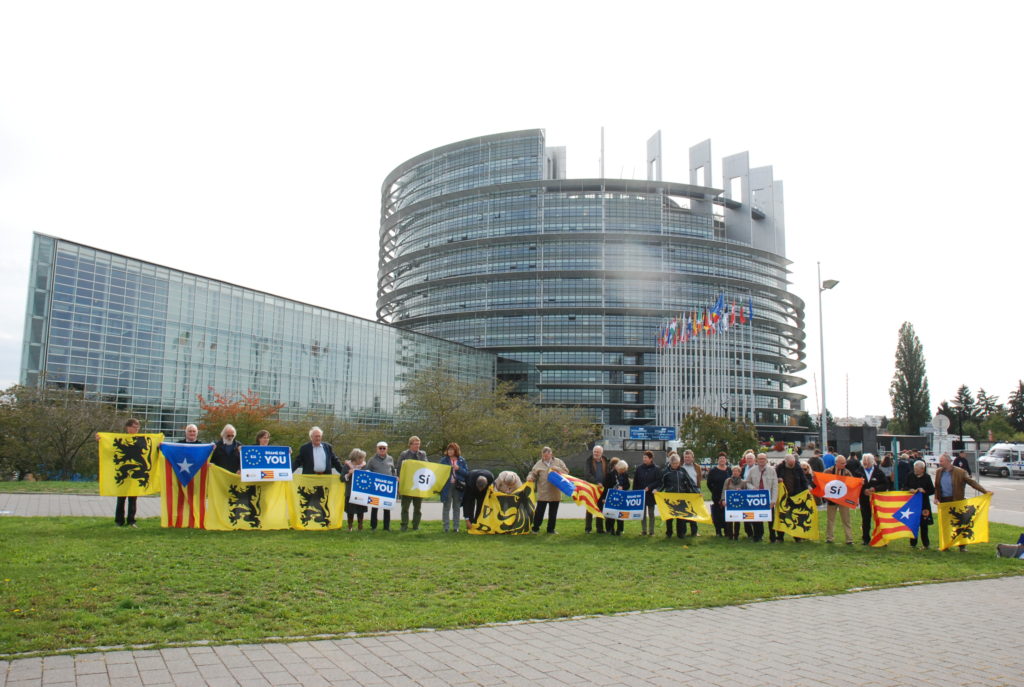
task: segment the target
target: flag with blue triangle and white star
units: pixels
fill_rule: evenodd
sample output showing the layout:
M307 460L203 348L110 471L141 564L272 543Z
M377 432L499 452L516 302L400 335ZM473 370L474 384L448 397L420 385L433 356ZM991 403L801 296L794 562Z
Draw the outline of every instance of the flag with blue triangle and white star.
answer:
M920 492L900 491L889 491L872 493L871 500L874 527L870 542L872 546L886 546L889 540L905 538L917 539L924 505L923 496Z

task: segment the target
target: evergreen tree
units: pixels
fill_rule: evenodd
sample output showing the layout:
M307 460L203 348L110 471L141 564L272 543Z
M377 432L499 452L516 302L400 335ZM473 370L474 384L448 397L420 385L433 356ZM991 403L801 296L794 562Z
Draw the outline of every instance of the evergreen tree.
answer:
M1008 399L1008 418L1012 426L1019 432L1024 432L1024 381L1019 380L1017 389L1011 393Z
M893 416L891 424L908 433L915 433L930 419L930 399L923 348L910 322L904 322L900 329L896 354L895 372L890 388L890 394L893 410Z
M950 406L949 401L943 400L938 407L936 412L945 416L950 420L951 425L953 424L957 416L956 411Z
M996 415L1002 412L1003 406L999 402L999 396L989 395L983 388L979 388L976 403L981 419L986 419L991 416Z
M954 411L961 416L963 422L975 421L980 419L980 413L976 402L968 386L962 384L958 389L952 404Z

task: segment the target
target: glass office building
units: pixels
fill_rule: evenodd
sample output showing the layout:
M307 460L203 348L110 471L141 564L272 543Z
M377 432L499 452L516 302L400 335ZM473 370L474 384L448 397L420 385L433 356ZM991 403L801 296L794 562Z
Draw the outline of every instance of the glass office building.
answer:
M36 233L34 240L21 375L22 385L46 384L85 391L90 397L114 403L146 420L146 429L177 436L185 424L199 419L198 394L256 392L264 402L284 403L283 419L301 418L311 413L332 415L373 426L390 420L401 401L404 381L417 372L436 367L469 381L494 380L497 361L493 354L424 335Z
M471 139L434 149L404 162L388 175L382 187L377 318L387 323L499 354L502 358L526 363L512 378L539 403L587 406L596 421L614 424L654 423L658 399L656 334L667 318L711 306L719 295L753 305L756 316L740 356L750 361L751 417L763 428L788 426L802 409L803 395L791 390L805 382L794 374L804 368L804 302L788 291L781 181L774 180L770 167L750 168L745 153L723 159L723 190L711 188L710 141L690 148L690 183L661 181L660 132L648 142L648 180L566 179L564 148L547 148L543 130L524 130Z

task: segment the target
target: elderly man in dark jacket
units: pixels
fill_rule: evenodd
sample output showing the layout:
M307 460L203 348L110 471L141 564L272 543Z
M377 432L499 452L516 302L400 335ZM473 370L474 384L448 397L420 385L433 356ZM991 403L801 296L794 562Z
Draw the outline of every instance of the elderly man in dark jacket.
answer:
M470 525L475 523L481 512L483 504L488 488L494 481L494 476L491 471L483 469L477 469L469 472L465 486L462 505L467 531Z
M603 455L604 450L602 446L596 445L593 449L592 453L586 460L584 467L584 478L586 481L596 485L603 485L610 472L606 461ZM593 514L587 511L585 518L585 533L590 533L592 530L592 525L594 518ZM604 533L604 518L597 518L597 533ZM598 505L599 509L604 498L602 498Z
M775 467L778 483L784 485L787 493L790 496L798 494L809 488L807 476L797 460L795 454L787 454L782 463ZM784 532L776 532L776 541L780 543L784 540ZM773 508L773 522L775 514Z
M874 454L869 453L864 455L861 463L864 482L860 496L860 509L862 520L862 545L870 545L872 517L871 495L877 492L887 491L889 487L889 480L880 467L876 465Z

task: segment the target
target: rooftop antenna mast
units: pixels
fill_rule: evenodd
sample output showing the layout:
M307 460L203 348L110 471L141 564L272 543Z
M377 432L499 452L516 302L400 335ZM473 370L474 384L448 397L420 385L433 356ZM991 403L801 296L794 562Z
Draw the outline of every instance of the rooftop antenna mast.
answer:
M600 147L599 170L599 178L603 179L605 175L604 172L604 128L605 127L601 126L600 135Z

